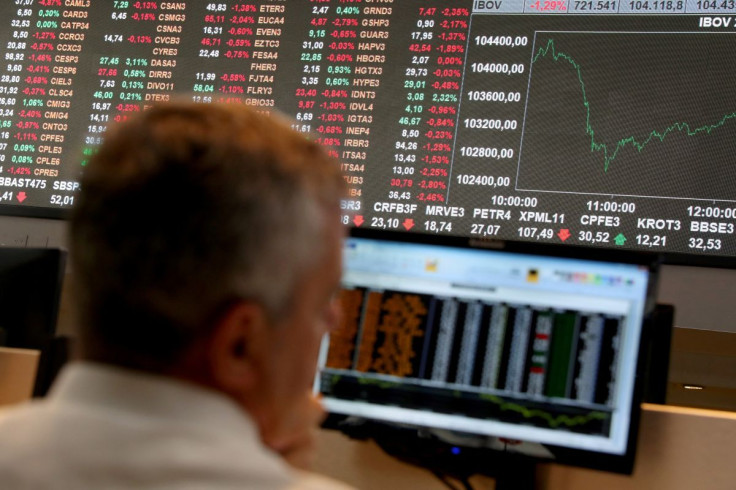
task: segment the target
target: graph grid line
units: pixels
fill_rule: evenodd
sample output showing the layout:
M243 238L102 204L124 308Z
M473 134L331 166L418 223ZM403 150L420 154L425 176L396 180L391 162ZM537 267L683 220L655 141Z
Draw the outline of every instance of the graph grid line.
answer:
M612 144L597 141L591 119L591 107L587 95L581 66L572 56L557 49L554 39L549 38L545 46L538 49L532 60L532 64L537 63L540 58L549 58L556 62L562 60L570 65L576 72L586 113L585 130L590 139L590 152L602 152L604 161L604 171L607 172L611 163L616 157L621 149L629 145L633 146L638 152L642 152L654 139L663 142L668 135L675 131L683 132L688 136L694 136L703 133L709 134L713 131L721 127L730 120L736 118L736 112L726 113L715 124L708 124L693 128L688 122L674 122L662 130L652 129L645 138L639 139L634 135L627 136ZM613 147L611 151L608 146Z

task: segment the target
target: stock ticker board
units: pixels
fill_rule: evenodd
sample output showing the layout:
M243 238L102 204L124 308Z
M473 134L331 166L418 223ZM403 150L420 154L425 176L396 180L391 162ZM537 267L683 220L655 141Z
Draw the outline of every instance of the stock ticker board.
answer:
M2 60L0 67L0 212L57 217L72 205L86 161L103 139L106 127L154 104L177 97L196 101L249 104L264 112L280 111L293 118L293 127L324 145L340 161L349 192L343 204L345 223L355 227L706 255L736 257L736 166L733 155L736 148L736 3L732 0L460 0L285 0L258 1L8 0L0 5Z

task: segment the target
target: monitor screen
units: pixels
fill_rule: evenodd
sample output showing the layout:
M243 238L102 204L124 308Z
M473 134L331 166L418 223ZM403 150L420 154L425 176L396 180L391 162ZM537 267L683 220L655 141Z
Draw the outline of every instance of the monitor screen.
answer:
M733 158L736 129L733 20L729 3L687 0L659 2L639 0L269 0L169 1L6 0L0 3L0 213L60 217L72 204L87 160L104 138L107 126L155 103L176 98L249 104L264 112L280 111L294 118L293 128L311 135L340 160L350 192L343 205L345 222L357 228L645 250L712 259L736 256L736 200Z
M343 321L323 344L315 390L323 395L325 404L331 413L488 437L492 444L520 443L516 450L537 456L559 459L554 447L612 458L630 458L640 398L636 385L644 316L652 305L653 271L647 264L651 257L611 257L609 252L583 257L559 254L554 247L543 255L515 252L513 243L504 250L477 249L458 244L437 245L411 239L396 242L384 236L350 237L344 245ZM559 460L578 463L579 456Z

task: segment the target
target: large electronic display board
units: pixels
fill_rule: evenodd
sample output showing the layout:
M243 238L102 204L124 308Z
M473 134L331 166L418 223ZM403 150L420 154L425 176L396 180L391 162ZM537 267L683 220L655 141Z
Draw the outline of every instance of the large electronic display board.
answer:
M496 238L725 257L736 257L736 166L733 161L736 147L736 36L736 3L729 0L289 0L254 1L8 0L0 5L0 212L55 217L72 206L80 175L108 125L150 105L176 97L250 104L265 112L278 110L294 117L294 127L313 136L340 160L349 189L343 220L354 227L456 235L484 239Z

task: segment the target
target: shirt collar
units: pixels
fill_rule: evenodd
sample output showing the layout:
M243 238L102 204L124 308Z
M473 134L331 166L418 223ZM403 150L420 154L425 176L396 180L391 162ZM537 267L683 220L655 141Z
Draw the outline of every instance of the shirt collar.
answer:
M159 419L164 423L189 425L225 432L243 437L255 437L257 430L249 415L232 400L223 394L213 390L168 376L158 375L105 364L77 360L65 366L51 390L48 402L54 404L75 404L102 408Z

